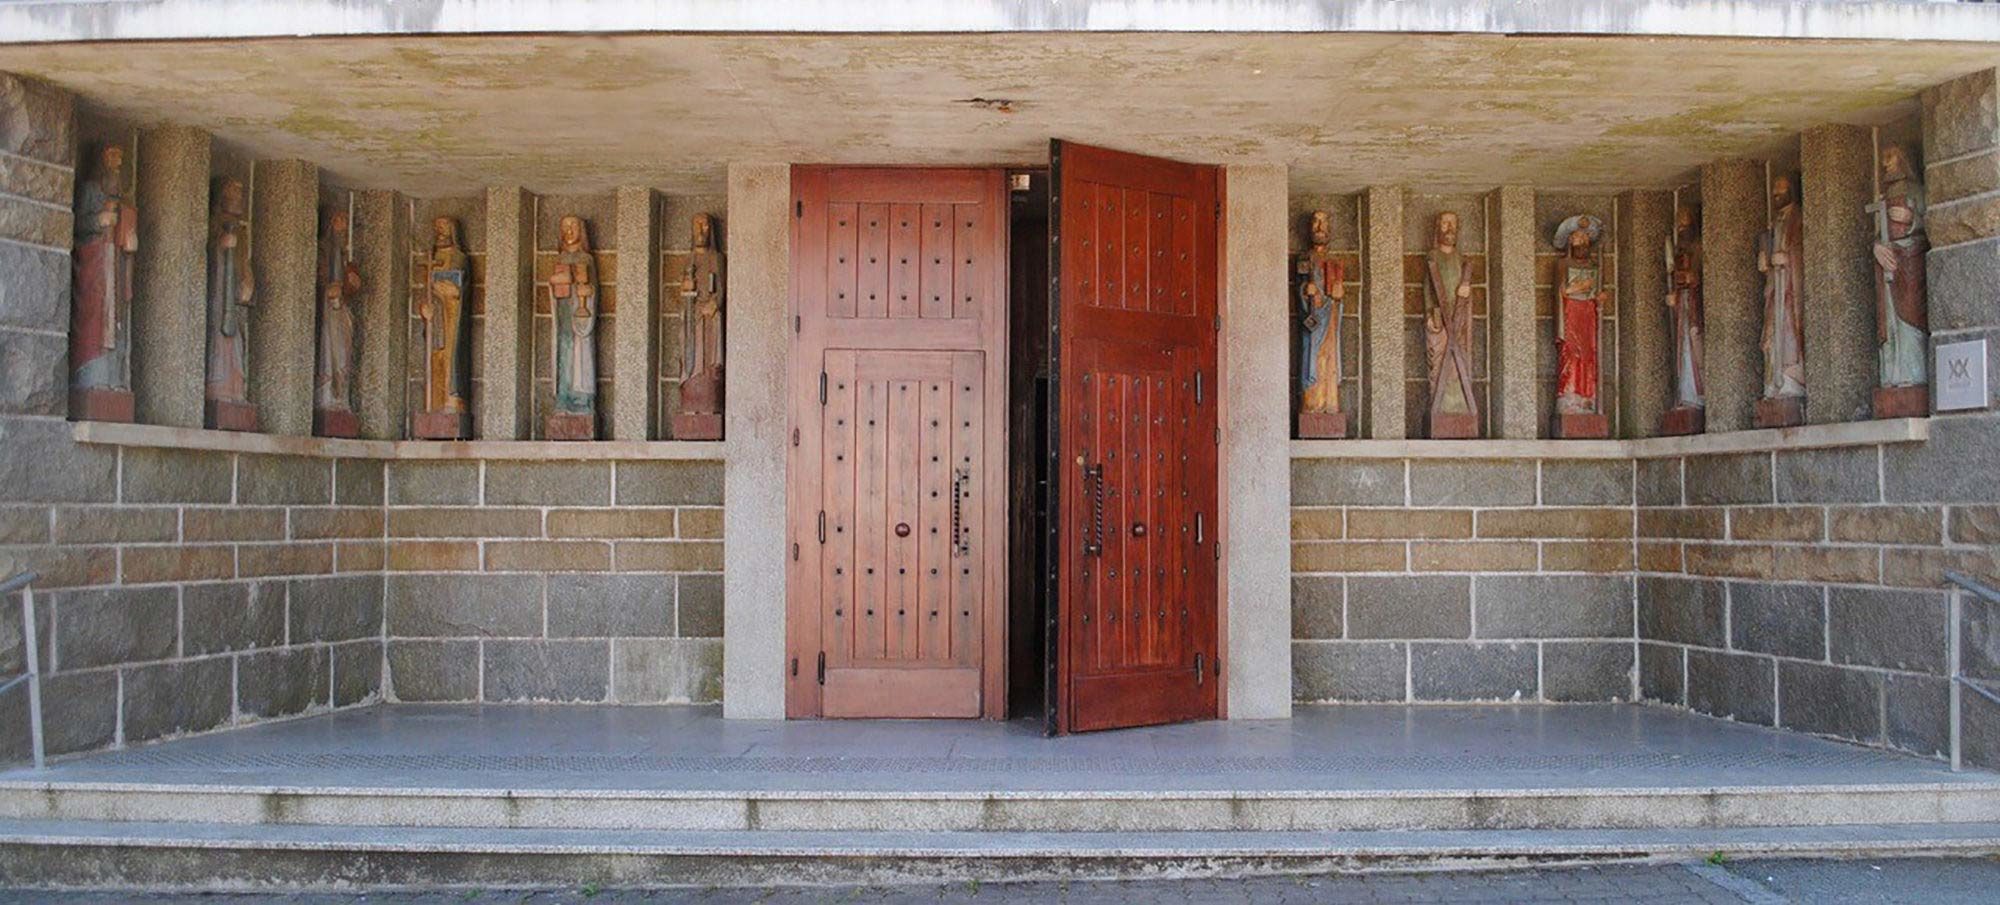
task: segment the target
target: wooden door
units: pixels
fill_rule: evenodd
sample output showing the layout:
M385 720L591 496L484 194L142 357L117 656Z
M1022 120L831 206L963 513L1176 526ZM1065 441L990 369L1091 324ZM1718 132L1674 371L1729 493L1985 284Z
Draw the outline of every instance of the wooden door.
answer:
M791 536L787 614L787 715L794 717L1002 717L1005 713L1005 500L1006 196L1002 170L798 167L793 170L792 302L791 421L794 431L787 478Z
M1218 714L1217 371L1219 194L1217 169L1057 141L1052 145L1052 373L1057 375L1051 467L1057 575L1049 647L1056 674L1049 700L1052 732L1074 732L1212 718Z

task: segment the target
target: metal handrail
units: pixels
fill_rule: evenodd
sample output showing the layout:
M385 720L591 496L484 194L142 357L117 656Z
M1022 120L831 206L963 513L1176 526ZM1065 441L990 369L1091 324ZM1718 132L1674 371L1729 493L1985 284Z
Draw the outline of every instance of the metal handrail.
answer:
M1968 574L1954 570L1944 570L1943 577L1962 592L1951 594L1949 609L1948 656L1951 682L1948 687L1950 712L1950 755L1951 769L1956 772L1962 768L1962 689L1968 689L2000 706L2000 695L1963 675L1961 649L1962 601L1967 593L1989 604L2000 604L2000 589L1995 588Z
M30 569L0 580L0 594L10 593L18 589L22 595L22 625L26 670L23 675L0 686L0 693L25 680L28 685L31 740L34 767L39 770L44 766L45 752L40 694L40 670L33 582L39 579L40 575Z

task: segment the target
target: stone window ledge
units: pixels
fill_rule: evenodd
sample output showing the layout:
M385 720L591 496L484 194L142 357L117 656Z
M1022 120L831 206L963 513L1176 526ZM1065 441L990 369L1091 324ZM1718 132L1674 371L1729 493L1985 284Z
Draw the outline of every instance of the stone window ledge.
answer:
M78 443L333 458L400 460L495 459L512 460L625 460L660 459L721 461L724 457L723 441L602 441L582 442L477 440L471 441L376 441L245 433L151 425L76 421L72 426L75 439Z
M1906 418L1670 437L1621 440L1292 440L1289 453L1293 459L1643 459L1700 455L1795 450L1927 441L1930 418Z

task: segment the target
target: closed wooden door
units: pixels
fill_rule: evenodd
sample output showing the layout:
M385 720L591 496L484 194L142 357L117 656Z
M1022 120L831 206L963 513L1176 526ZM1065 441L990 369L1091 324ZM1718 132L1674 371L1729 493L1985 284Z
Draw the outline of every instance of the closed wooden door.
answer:
M999 717L1004 715L1005 186L1000 170L798 167L794 171L792 402L793 447L787 476L791 532L787 616L787 714L794 717Z
M1050 648L1056 671L1049 702L1052 731L1072 732L1213 718L1218 708L1217 371L1218 170L1058 141L1053 146L1052 306L1056 433L1051 443L1057 573Z

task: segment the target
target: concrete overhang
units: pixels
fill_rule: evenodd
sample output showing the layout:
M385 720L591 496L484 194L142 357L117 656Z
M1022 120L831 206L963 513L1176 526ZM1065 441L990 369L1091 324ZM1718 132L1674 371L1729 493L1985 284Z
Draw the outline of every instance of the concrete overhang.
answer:
M0 0L0 43L352 35L671 32L1015 32L1019 31L1318 32L1561 34L1976 41L2000 41L2000 12L1987 5L1929 0L1325 0L77 0L75 0Z
M2000 62L1995 46L1941 41L1786 41L1706 38L1373 34L1055 32L1051 33L870 35L672 34L305 38L0 46L0 68L49 80L79 94L88 110L136 125L166 120L202 127L249 155L316 161L337 183L439 196L516 183L542 193L594 192L627 183L685 192L719 192L729 161L924 164L1039 164L1050 138L1057 137L1208 163L1288 165L1294 190L1320 192L1396 182L1435 191L1519 184L1589 190L1673 185L1709 159L1777 153L1802 128L1828 122L1882 125L1914 117L1918 90Z

